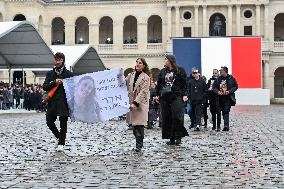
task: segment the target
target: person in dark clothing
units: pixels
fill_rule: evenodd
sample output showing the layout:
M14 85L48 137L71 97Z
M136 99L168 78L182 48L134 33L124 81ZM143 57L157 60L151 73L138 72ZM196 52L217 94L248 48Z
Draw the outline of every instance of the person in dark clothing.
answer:
M214 93L218 95L219 101L219 107L222 112L222 114L224 122L224 126L223 131L229 131L229 116L230 108L236 104L235 92L238 88L238 85L236 80L233 76L228 74L228 68L224 66L225 67L221 67L220 72L220 77L218 77L213 87L213 89Z
M184 103L188 100L187 93L186 77L186 73L183 68L177 66L176 59L174 55L166 55L165 60L165 64L164 68L160 71L158 78L156 89L158 96L155 98L160 101L161 106L162 124L162 139L171 139L166 145L181 145L181 137L189 136L184 126Z
M43 85L43 89L46 91L50 91L52 89L57 85L58 85L58 87L51 100L47 105L46 120L47 125L54 135L58 140L58 149L56 150L60 151L63 150L63 146L65 145L65 142L67 130L67 123L69 114L69 110L66 97L65 91L63 85L63 79L68 78L73 76L73 74L65 68L64 64L65 60L65 57L63 53L58 52L54 55L55 61L55 66L52 70L47 72L45 80ZM60 124L60 133L58 130L55 124L55 122L57 118L57 116L59 116Z
M32 95L32 91L31 87L29 87L26 93L26 107L28 111L30 111L32 106L31 102L32 104L31 100L32 101L31 97Z
M39 112L41 111L41 107L42 97L42 93L41 95L40 90L38 87L35 92L35 96L34 99L35 97L34 104L35 102L34 106L36 111Z
M20 104L21 94L20 88L18 87L13 90L14 94L14 97L16 101L16 108L18 108Z
M214 93L213 88L213 86L217 79L219 75L219 73L217 69L213 69L213 74L212 78L209 79L207 85L208 92L208 96L209 102L210 112L212 116L212 120L213 124L212 130L216 130L218 133L220 130L221 118L221 114L219 108L219 101L218 96Z
M158 104L155 99L156 93L156 87L154 82L152 80L151 82L150 95L149 104L149 108L148 123L148 127L146 128L151 129L152 129L156 120L157 120L157 114Z
M191 123L189 129L194 128L195 124L194 115L192 111L192 103L190 99L189 99L187 103L188 105L188 112L187 112L190 118ZM193 67L191 71L192 71L189 77L187 77L187 86L188 86L190 81L194 79L193 73L196 72L197 68L195 67Z
M201 120L201 115L202 115L204 99L206 95L206 84L204 80L200 76L200 72L199 74L197 69L193 73L194 79L189 82L188 91L188 96L192 103L192 111L194 119L195 125L195 131L199 131L200 130Z
M207 108L209 107L208 100L208 94L206 90L206 95L204 95L204 97L202 107L202 115L204 122L203 126L205 127L203 128L207 128L207 124L208 118ZM205 76L201 76L201 77L204 81L205 83L207 82L207 78Z

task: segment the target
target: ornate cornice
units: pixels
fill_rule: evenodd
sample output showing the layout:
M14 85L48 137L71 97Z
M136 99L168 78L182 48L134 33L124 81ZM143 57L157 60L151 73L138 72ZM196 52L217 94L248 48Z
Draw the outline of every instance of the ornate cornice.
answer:
M85 1L67 2L44 2L43 0L39 0L42 1L48 6L58 6L75 5L122 5L139 4L166 4L167 0L150 0L152 1L144 0L136 0L130 1L132 0L126 1Z
M101 58L126 58L141 57L163 57L166 52L164 53L155 53L149 54L145 53L135 54L102 54L98 53Z

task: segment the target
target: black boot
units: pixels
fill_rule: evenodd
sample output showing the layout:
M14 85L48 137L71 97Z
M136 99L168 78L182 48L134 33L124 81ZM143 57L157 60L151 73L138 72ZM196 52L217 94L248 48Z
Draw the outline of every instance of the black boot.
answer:
M143 147L143 137L142 136L138 136L137 138L136 136L136 147L135 152L141 152L141 150Z
M224 126L223 131L229 131L229 127L228 126Z
M170 145L175 145L175 139L173 138L171 138L170 141L169 141L165 144Z
M178 146L181 144L181 137L177 137L176 140L175 145Z

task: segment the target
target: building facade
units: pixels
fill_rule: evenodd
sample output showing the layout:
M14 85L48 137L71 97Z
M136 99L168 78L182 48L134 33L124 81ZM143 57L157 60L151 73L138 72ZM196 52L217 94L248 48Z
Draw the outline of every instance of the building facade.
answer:
M137 57L145 57L150 66L154 77L163 66L163 54L172 51L171 37L199 37L222 36L262 36L262 53L263 87L271 90L271 98L284 98L284 0L278 0L122 0L118 1L104 0L0 0L0 21L27 20L34 24L49 45L72 45L91 44L96 48L105 65L110 68L121 67L129 71L133 68ZM7 77L7 72L1 71L0 79L4 81Z

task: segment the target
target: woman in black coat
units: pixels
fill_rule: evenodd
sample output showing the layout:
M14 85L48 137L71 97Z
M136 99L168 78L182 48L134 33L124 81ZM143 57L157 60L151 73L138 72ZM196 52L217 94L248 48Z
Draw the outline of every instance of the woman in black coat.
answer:
M165 64L164 68L160 71L157 83L156 89L158 94L157 98L160 102L161 106L162 124L162 138L171 140L166 144L170 145L180 145L182 137L189 136L184 126L184 103L188 100L187 95L187 90L186 79L187 77L185 71L181 68L177 66L175 56L171 55L166 55L165 60Z

